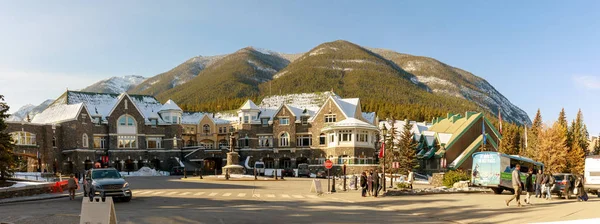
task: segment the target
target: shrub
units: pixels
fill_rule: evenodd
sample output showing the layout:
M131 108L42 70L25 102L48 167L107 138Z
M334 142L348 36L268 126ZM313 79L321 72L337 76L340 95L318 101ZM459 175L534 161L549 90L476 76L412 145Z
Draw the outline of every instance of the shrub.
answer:
M444 186L448 187L452 187L456 182L470 180L470 176L467 172L460 170L455 170L457 171L452 170L445 173L443 180L443 182Z
M397 186L398 189L406 189L410 188L410 184L405 182L400 182L402 183L398 183Z

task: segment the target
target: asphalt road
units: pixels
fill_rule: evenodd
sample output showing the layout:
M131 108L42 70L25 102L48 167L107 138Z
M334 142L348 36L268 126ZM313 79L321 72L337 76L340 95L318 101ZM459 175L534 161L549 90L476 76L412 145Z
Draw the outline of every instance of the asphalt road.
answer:
M373 198L362 198L357 191L335 193L318 196L309 192L311 182L309 178L298 179L288 178L284 181L228 181L191 178L182 181L176 177L132 177L127 179L134 190L134 199L128 203L116 202L115 207L119 223L285 223L474 223L524 223L599 218L600 214L597 209L600 205L600 199L592 195L590 201L583 203L557 198L551 201L533 200L534 204L520 208L505 206L504 201L510 195L476 194L467 194L408 196ZM51 200L15 203L0 205L0 223L78 223L82 197L74 201L64 198Z

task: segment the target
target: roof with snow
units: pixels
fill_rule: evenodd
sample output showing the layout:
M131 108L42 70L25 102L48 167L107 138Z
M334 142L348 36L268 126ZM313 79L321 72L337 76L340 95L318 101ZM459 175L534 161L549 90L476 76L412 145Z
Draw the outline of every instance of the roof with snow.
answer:
M355 118L348 118L341 121L334 123L323 128L322 131L333 130L333 129L352 128L358 128L367 129L378 130L378 128L374 125Z
M175 102L170 99L160 108L159 112L160 111L175 110L182 111L182 110Z
M44 124L51 124L69 121L76 120L78 115L82 108L86 108L83 103L76 103L78 104L66 105L55 105L48 108L41 113L36 115L32 120L31 123Z
M412 126L410 130L410 131L414 136L415 141L419 141L423 132L428 130L431 125L431 124L424 122L408 121ZM384 126L389 130L391 130L392 126L391 122L392 123L394 123L394 128L396 128L396 133L395 140L396 138L399 142L399 139L401 139L401 135L405 124L406 124L407 120L397 120L393 121L380 121L379 123L379 127Z
M91 116L101 117L105 122L107 116L109 116L112 111L120 100L125 97L129 97L134 105L134 107L138 109L147 122L149 122L149 118L158 118L160 123L164 122L160 118L157 112L164 106L157 99L152 96L146 95L137 95L124 93L120 94L83 92L79 91L71 91L69 90L52 103L50 107L58 105L70 105L82 103L86 106Z
M182 115L182 123L185 124L198 124L204 113L200 112L184 112Z
M259 110L259 107L257 106L256 105L252 100L247 100L242 106L241 108L240 106L240 110Z

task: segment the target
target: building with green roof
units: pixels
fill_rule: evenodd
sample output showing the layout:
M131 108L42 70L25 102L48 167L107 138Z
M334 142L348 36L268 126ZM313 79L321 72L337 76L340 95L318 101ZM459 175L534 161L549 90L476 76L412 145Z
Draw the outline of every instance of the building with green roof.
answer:
M471 169L472 163L471 155L476 151L498 151L499 143L502 136L487 118L482 113L470 112L463 114L454 114L448 113L446 117L440 117L432 119L432 124L427 131L423 132L420 138L417 150L417 156L420 161L420 169L428 173L449 170L461 169L466 170Z

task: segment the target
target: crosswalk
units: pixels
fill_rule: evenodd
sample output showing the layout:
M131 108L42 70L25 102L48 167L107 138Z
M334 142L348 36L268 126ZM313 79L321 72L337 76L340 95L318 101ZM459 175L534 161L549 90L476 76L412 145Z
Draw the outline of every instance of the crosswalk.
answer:
M282 199L319 199L320 197L316 195L310 194L267 194L253 193L225 192L204 192L174 190L170 191L148 190L140 190L138 191L133 191L134 197L149 197L153 196L176 197L184 197L188 198L201 197L212 197L235 198L252 198L275 199L279 198Z

